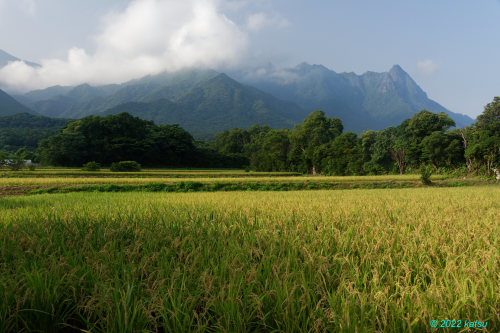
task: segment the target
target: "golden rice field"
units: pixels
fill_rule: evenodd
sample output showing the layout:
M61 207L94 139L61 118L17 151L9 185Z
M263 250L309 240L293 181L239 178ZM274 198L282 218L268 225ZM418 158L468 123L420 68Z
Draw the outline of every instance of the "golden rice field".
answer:
M154 192L193 192L236 191L275 191L365 188L397 188L423 186L419 175L414 174L398 175L352 176L343 177L307 176L283 172L247 172L240 170L184 170L154 169L144 170L140 172L111 172L107 171L91 172L74 169L41 169L34 171L23 171L19 172L5 171L0 174L0 197L14 195L49 193L86 192L129 192L133 191ZM433 175L432 180L436 186L461 186L483 184L488 183L478 178L454 179L446 175Z
M253 176L248 176L228 177L224 174L217 176L205 177L200 175L180 177L160 177L153 175L141 175L141 177L121 177L115 173L110 173L109 177L86 175L82 177L78 176L67 176L58 174L54 177L35 176L25 177L16 177L15 175L10 177L0 177L0 186L19 185L57 185L64 184L73 185L96 184L140 184L156 182L171 183L191 181L204 183L221 182L326 182L379 182L386 181L400 182L419 181L420 176L415 174L403 175L351 176L261 176L257 175ZM434 175L430 178L433 180L443 180L445 176Z
M434 187L399 189L269 192L161 193L73 193L0 198L0 332L36 331L145 332L225 331L230 332L276 331L291 332L396 332L457 331L457 328L431 328L431 320L438 320L438 325L461 321L458 331L481 330L464 328L466 322L487 323L483 331L496 332L500 329L500 186L470 186L455 188Z
M251 171L247 172L239 169L235 170L209 170L195 169L191 170L173 169L145 169L141 171L133 172L113 172L108 169L102 169L99 171L86 171L74 168L44 168L33 171L22 170L18 171L0 170L0 177L71 177L112 177L121 178L125 177L148 178L166 178L171 177L178 178L189 177L193 178L198 177L210 178L221 177L256 177L297 176L301 174L290 172L257 172Z

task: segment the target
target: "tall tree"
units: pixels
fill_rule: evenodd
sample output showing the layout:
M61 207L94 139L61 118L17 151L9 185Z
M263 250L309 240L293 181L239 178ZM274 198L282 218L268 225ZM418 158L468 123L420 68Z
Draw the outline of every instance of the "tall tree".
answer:
M500 166L500 97L494 97L493 101L485 106L483 113L478 118L472 129L473 134L471 141L466 150L466 157L471 158L486 166L487 174L491 174L493 168L496 168Z
M419 143L426 137L437 131L444 132L450 128L450 127L455 126L455 123L446 113L442 112L436 114L426 110L423 110L416 114L410 119L406 128L407 133Z
M246 130L239 128L233 128L233 129L222 132L223 133L216 134L215 147L219 152L227 154L242 154L245 146L250 142L250 134Z
M392 142L396 132L396 128L392 127L388 127L387 129L376 132L375 141L371 150L371 160L365 164L364 168L366 172L378 174L391 172L394 168L394 161L391 152L393 148Z
M262 140L262 144L260 150L252 154L250 161L253 168L259 171L286 171L289 169L288 162L288 156L290 149L290 141L288 135L288 130L272 130L266 133Z
M458 132L459 134L461 139L462 145L464 151L464 155L466 166L466 168L468 172L472 171L473 165L473 161L472 157L468 154L468 150L469 142L474 132L473 128L470 126L459 129Z
M316 175L317 166L314 159L315 150L322 145L333 140L342 133L343 129L342 121L336 118L327 118L323 111L318 110L313 112L300 124L295 126L290 135L290 141L293 147L294 153L301 152L304 163L309 171Z
M393 149L393 153L401 172L403 164L409 165L417 168L421 163L429 160L429 150L427 149L427 155L424 154L424 148L422 143L425 138L434 135L433 139L439 139L437 133L445 134L451 126L455 126L455 122L444 112L438 114L423 110L418 113L408 120L403 122L398 128L398 133L395 142L399 149ZM444 136L439 136L442 139L447 138ZM401 162L404 154L404 163ZM427 143L430 142L428 138Z
M363 173L362 168L363 163L362 152L360 141L355 133L347 132L340 135L333 141L325 144L321 146L316 150L315 155L317 161L317 165L319 165L321 173L329 175L336 175L340 176L347 175L358 175Z

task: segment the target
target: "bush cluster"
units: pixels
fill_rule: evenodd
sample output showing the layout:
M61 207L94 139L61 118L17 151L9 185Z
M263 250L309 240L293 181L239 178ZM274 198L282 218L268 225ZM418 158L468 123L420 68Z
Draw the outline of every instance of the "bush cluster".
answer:
M101 167L100 163L95 162L94 160L83 165L82 170L87 171L100 171Z
M134 161L122 161L118 162L115 162L111 164L110 170L113 172L134 172L141 171L141 166L138 162Z
M434 171L433 167L430 165L425 165L421 167L420 171L421 179L422 183L426 185L430 185L432 183L430 179L430 178Z

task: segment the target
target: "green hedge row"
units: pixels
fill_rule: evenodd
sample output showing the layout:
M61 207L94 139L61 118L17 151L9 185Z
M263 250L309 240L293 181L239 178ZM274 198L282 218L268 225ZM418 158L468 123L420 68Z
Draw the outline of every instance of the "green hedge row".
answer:
M164 183L151 183L140 185L122 185L112 184L74 187L56 187L31 190L29 194L59 193L80 192L206 192L229 191L285 191L308 190L347 189L366 189L389 188L405 188L421 186L418 182L385 182L363 183L342 183L320 182L276 182L264 183L252 182L228 183L218 182L206 183L187 181L172 184ZM451 184L438 184L441 186L466 186L466 182L459 183L455 182Z

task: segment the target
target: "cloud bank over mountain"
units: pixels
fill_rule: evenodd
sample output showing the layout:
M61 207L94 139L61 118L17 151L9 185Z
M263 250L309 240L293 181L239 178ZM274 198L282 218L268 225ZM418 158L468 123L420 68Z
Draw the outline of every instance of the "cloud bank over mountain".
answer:
M12 62L0 69L0 86L20 91L49 87L55 85L73 85L85 82L93 84L115 83L150 74L193 67L218 68L229 68L239 64L249 46L248 33L225 15L222 10L229 0L133 0L123 12L110 14L103 18L104 24L102 31L94 38L96 45L96 51L91 53L82 48L75 47L68 50L66 59L44 59L40 61L41 67L35 68L23 62Z

